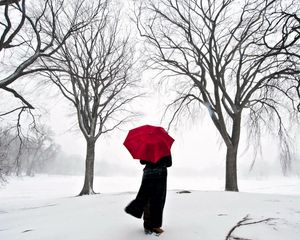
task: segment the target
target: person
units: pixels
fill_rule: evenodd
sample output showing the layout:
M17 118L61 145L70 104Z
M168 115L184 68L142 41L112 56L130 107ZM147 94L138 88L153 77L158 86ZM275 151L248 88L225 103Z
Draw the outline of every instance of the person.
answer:
M163 232L162 226L163 212L164 207L166 198L167 184L167 168L172 166L172 157L170 156L163 157L157 162L155 164L148 161L141 160L140 163L144 165L143 174L141 185L137 194L136 198L128 204L125 208L125 212L137 218L141 218L143 216L144 223L143 223L145 234L153 234L151 233L160 234Z

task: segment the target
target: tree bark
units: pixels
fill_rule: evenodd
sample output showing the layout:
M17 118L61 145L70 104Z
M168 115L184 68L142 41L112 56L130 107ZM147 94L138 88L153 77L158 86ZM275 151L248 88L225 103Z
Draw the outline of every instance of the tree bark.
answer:
M95 140L91 139L87 139L87 148L85 166L85 178L83 187L79 195L79 196L86 195L95 194L94 190L93 189L94 171L94 167L95 151Z
M237 156L239 143L240 139L241 123L241 111L234 116L233 121L232 131L231 138L231 143L227 144L226 163L226 175L225 190L228 191L234 191L238 192L237 168Z
M226 160L226 177L225 190L228 191L234 191L238 192L237 173L237 146L235 147L227 147Z

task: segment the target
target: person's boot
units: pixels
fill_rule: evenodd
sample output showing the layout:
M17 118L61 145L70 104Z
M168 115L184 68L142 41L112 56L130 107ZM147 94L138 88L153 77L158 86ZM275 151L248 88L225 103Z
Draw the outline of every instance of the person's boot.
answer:
M163 233L165 231L163 229L159 228L152 228L153 233L156 233L154 234L159 235Z
M144 232L146 235L150 235L154 232L150 229L144 228Z

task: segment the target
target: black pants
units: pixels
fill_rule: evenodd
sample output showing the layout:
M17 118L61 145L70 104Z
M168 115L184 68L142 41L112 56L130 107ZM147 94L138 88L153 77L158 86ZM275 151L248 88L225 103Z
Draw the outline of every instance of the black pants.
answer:
M125 209L126 212L138 218L141 218L143 214L144 224L144 228L148 229L161 227L162 225L163 211L165 203L166 198L167 180L167 168L151 169L146 169L145 167L142 182L140 188L136 197Z

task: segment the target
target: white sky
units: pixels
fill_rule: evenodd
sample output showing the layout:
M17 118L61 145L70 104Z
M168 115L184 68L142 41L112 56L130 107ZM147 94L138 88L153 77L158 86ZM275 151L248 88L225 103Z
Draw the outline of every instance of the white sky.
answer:
M183 120L176 128L171 128L169 132L175 141L172 147L173 161L172 174L181 175L197 175L201 174L208 175L213 175L219 178L223 178L225 169L225 148L220 146L220 141L216 130L207 114L202 118L197 118L193 120ZM136 107L144 113L144 116L134 122L123 127L122 130L118 130L108 135L100 137L96 146L96 164L103 162L109 163L116 166L116 171L124 169L130 173L136 174L141 171L141 167L139 163L133 159L127 150L122 144L129 129L145 124L160 125L161 118L164 107L170 100L162 94L157 92L149 87L149 97L140 100ZM60 97L56 97L54 101L50 101L44 106L50 113L44 117L56 134L55 140L61 145L63 150L69 154L76 154L81 155L84 159L85 153L85 141L82 135L79 131L71 131L70 127L74 122L75 116L69 117L70 109L68 103ZM253 174L261 176L271 174L280 174L279 152L274 147L274 142L263 141L263 155L257 159ZM247 175L249 167L253 157L251 152L242 153L247 139L242 137L241 141L239 158L239 165L240 175Z
M225 148L220 146L220 140L217 132L211 121L206 111L202 117L191 119L183 119L175 128L171 128L169 133L175 140L172 148L173 160L172 174L181 176L196 175L209 175L224 179L225 165ZM122 130L117 130L109 135L104 136L99 138L96 148L96 165L100 168L106 164L111 165L109 169L109 174L113 174L110 168L114 169L114 173L124 171L128 174L139 174L141 171L141 166L137 161L133 159L127 150L122 144L129 129L145 124L160 125L162 114L165 106L170 99L165 92L160 92L156 91L157 86L149 86L149 83L144 89L148 93L148 97L142 99L135 105L138 110L143 112L144 116L123 127ZM42 121L51 127L55 134L55 140L68 155L76 154L85 157L85 141L80 131L70 130L76 122L76 117L70 115L72 107L61 95L55 95L55 88L37 89L32 90L25 78L17 84L23 83L27 86L24 91L26 99L36 107L41 109L42 117ZM253 172L249 174L248 170L253 158L253 154L251 151L243 153L247 138L243 137L241 139L238 166L239 174L243 176L251 175L260 176L281 174L278 147L274 141L269 139L264 140L262 148L263 152L262 156L257 157L256 164ZM148 73L143 75L143 80L146 82L152 79L152 75ZM299 175L300 173L300 162L296 166ZM242 135L245 136L245 129L242 129ZM0 104L4 104L2 100Z
M218 135L207 113L203 119L183 120L177 127L170 130L170 134L175 140L172 148L174 172L178 174L213 174L223 178L225 163L225 148L219 148ZM122 144L129 129L144 124L160 125L160 122L163 110L169 99L164 94L160 95L154 89L149 87L149 97L141 100L136 108L143 110L145 116L135 122L123 127L123 131L116 131L109 136L101 137L98 141L96 152L96 161L101 163L101 161L112 162L117 165L123 166L132 169L137 172L141 170L139 164L133 160L128 152ZM70 126L76 122L75 116L70 117L70 105L60 96L46 96L44 92L35 91L36 94L28 93L26 99L35 106L42 107L50 113L43 115L43 121L50 126L56 135L55 140L61 145L63 150L69 154L77 154L85 157L85 142L81 132L70 131ZM280 171L277 147L274 142L265 140L263 146L263 154L262 158L258 157L256 165L257 174L262 174L274 171L268 169L269 165L277 173ZM239 168L246 172L253 158L251 152L247 152L239 159ZM245 146L246 138L241 138L240 154ZM151 79L152 75L144 75L144 80Z

